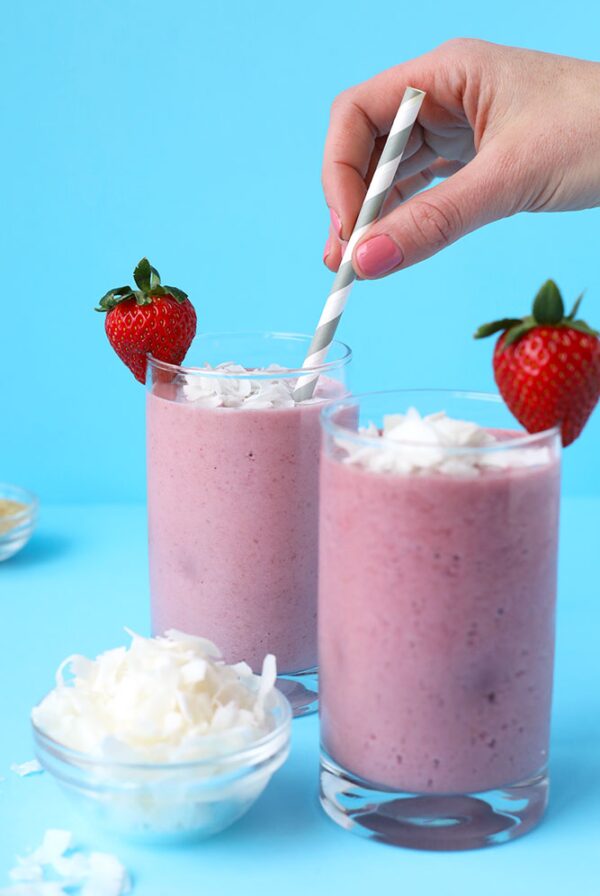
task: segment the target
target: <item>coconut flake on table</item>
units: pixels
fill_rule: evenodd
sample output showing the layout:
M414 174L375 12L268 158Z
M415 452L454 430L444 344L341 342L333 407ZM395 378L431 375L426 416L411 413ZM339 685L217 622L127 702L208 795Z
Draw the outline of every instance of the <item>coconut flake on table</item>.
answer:
M42 865L52 864L68 850L72 847L73 836L71 832L63 829L50 829L45 832L41 845L30 855L34 861Z
M43 769L38 760L34 759L19 763L14 763L10 766L10 770L21 777L42 773Z
M335 441L337 446L345 451L343 462L362 466L374 472L402 474L420 473L432 471L455 475L475 476L487 469L501 469L542 465L549 462L551 456L548 447L504 448L507 444L488 430L473 422L450 418L442 411L423 416L413 407L404 414L385 415L382 432L372 423L360 429L358 434L374 441L373 447L367 444L358 444L339 435ZM455 449L493 449L460 453ZM383 436L385 443L375 444ZM500 450L493 450L496 445Z
M273 364L260 370L261 374L273 372L273 378L259 376L252 378L252 374L258 371L230 362L225 362L213 367L206 363L202 369L213 372L220 371L235 376L203 376L195 373L187 376L183 388L184 399L201 407L214 408L218 407L258 409L269 408L292 408L298 403L293 398L297 377L276 376L276 374L285 372L286 368ZM319 400L318 396L301 403L308 404Z
M126 869L114 855L95 851L89 852L73 848L73 836L71 832L60 829L50 829L45 832L41 845L24 857L17 856L17 865L8 873L14 885L0 890L0 896L63 896L67 893L78 893L82 896L123 896L131 891L131 884ZM47 873L53 873L53 879L47 879Z
M131 891L131 884L126 869L113 854L99 852L91 852L89 858L89 872L83 883L80 896L121 896Z
M274 724L266 711L266 702L275 685L276 673L275 657L265 656L261 675L255 675L246 663L226 664L216 646L206 639L171 630L163 637L145 638L131 632L131 646L107 651L93 660L78 655L67 658L58 669L55 687L32 712L32 719L40 730L65 746L101 759L141 763L179 762L213 759L251 744L269 732Z

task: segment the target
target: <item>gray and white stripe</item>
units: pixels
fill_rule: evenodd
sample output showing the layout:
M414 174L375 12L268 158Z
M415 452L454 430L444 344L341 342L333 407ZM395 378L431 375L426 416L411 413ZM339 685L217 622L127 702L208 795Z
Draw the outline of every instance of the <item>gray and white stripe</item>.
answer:
M425 92L411 87L407 87L376 168L334 281L303 364L304 369L317 367L324 362L338 325L355 277L352 261L353 250L372 223L378 218L395 176L413 126L425 96ZM300 377L293 395L296 402L312 398L319 374L312 372Z

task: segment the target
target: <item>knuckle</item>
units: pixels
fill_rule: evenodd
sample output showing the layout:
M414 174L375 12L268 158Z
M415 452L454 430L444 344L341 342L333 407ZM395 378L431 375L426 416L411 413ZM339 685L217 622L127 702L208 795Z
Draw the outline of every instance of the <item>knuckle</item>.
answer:
M462 59L474 53L485 42L474 38L455 37L448 40L441 44L439 48L441 51Z
M420 243L440 249L448 245L458 237L461 229L461 223L460 214L456 206L448 200L437 200L434 204L431 200L417 199L409 206L411 223Z
M340 113L345 111L352 105L353 99L353 88L348 88L335 96L331 104L330 111L331 116L333 117Z

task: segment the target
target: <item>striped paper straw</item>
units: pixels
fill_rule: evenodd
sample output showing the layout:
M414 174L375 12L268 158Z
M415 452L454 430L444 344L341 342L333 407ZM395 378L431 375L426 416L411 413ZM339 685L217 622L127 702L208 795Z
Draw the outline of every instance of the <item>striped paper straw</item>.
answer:
M303 368L311 368L323 364L333 339L356 275L352 265L352 255L355 246L379 215L394 179L412 129L426 93L413 87L407 87L392 126L360 211L353 231L348 243L303 364ZM295 401L302 401L312 397L319 374L311 373L300 377L293 394Z

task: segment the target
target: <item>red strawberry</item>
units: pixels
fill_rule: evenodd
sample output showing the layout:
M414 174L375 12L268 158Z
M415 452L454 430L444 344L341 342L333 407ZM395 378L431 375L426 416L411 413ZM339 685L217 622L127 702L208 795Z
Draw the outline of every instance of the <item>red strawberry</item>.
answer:
M555 283L549 279L541 288L534 300L532 314L522 319L508 318L480 326L474 338L483 338L502 331L495 348L493 361L496 383L508 407L528 432L538 432L560 424L563 445L567 446L578 437L600 397L600 340L598 332L576 317L582 297L578 297L570 314L566 316L562 297Z
M158 272L144 257L135 268L134 277L138 290L125 286L110 290L100 301L97 311L106 312L105 329L110 343L117 354L140 382L146 383L146 357L149 353L159 360L174 364L181 364L196 332L196 313L185 292L172 286L162 286Z

